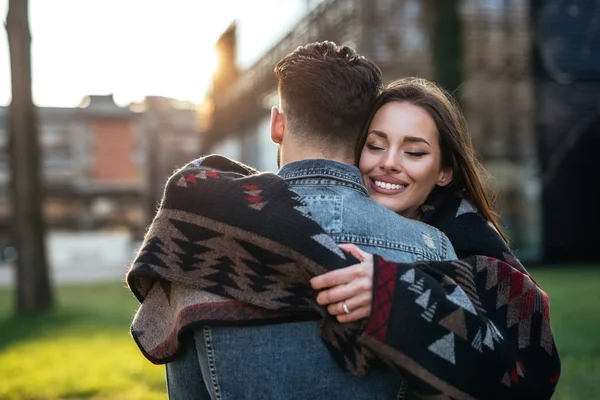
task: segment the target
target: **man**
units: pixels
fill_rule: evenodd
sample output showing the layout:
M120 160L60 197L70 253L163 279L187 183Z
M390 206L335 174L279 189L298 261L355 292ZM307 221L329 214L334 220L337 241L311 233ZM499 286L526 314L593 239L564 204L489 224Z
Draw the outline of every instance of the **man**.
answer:
M367 251L397 262L413 262L420 259L444 260L457 258L448 239L439 231L427 225L401 217L370 200L358 169L353 164L355 143L382 86L381 72L378 67L348 47L325 41L300 47L282 59L275 68L281 107L271 110L271 139L279 145L278 160L282 166L278 173L306 202L314 219L339 243L352 243ZM167 365L167 381L170 399L304 399L309 398L346 399L350 398L383 399L398 398L403 385L395 373L383 366L376 367L364 378L354 377L337 365L322 342L319 333L319 320L251 327L204 327L196 330L193 339L188 340L182 356Z

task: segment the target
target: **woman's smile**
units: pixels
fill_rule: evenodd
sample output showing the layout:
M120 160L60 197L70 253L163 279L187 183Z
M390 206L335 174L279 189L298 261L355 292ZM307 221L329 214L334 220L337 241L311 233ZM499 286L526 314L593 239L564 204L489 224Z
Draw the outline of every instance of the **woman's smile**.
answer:
M405 181L388 176L382 175L370 177L369 178L370 189L375 192L385 195L396 195L401 193L407 190L410 185Z

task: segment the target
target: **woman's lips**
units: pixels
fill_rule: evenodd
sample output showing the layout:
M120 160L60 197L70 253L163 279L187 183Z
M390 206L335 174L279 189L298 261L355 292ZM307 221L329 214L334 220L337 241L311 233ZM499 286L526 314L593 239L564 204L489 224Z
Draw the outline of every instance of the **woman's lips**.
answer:
M372 191L382 194L387 195L393 195L401 193L407 189L408 185L401 181L394 180L394 183L390 182L389 178L384 180L382 179L370 178L369 181Z

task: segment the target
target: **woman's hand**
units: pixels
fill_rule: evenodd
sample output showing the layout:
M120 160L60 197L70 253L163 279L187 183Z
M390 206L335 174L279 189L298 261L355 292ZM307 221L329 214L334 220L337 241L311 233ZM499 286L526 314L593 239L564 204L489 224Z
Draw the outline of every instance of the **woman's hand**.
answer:
M317 297L318 304L326 306L330 314L337 317L338 322L345 323L369 317L371 313L371 308L374 264L372 255L363 251L351 244L339 245L342 250L351 254L361 261L361 263L329 272L311 279L311 285L314 290L322 290Z

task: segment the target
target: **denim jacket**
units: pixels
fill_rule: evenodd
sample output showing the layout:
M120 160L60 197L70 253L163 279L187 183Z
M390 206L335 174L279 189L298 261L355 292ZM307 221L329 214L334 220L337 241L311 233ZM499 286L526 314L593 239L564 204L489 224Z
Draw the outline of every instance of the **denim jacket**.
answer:
M281 168L279 174L306 202L314 219L339 243L352 243L368 252L377 254L389 260L399 262L413 262L419 260L439 261L457 258L447 237L439 230L421 222L405 218L369 199L367 190L363 184L359 170L354 166L324 159L313 159L288 163Z
M209 399L213 400L258 399L403 399L405 387L395 372L383 365L375 366L366 377L359 378L351 375L337 365L321 340L319 330L320 320L272 325L245 327L201 327L194 332L193 337L183 338L185 349L177 360L167 365L167 383L170 400ZM357 167L328 160L316 159L293 162L282 167L278 174L305 200L314 219L339 243L353 243L364 250L397 262L412 262L420 260L444 260L457 258L447 237L436 229L423 223L404 218L370 200Z

